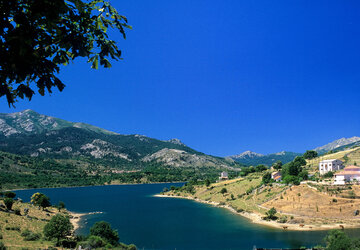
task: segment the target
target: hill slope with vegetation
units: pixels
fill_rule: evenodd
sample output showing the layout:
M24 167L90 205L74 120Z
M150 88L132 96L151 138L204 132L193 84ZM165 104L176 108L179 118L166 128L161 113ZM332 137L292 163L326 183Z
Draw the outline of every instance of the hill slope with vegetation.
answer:
M318 157L316 151L307 151L302 157L298 156L292 161L283 165L281 163L273 164L273 169L269 169L261 165L245 168L240 172L241 177L215 183L208 180L201 183L188 183L182 188L172 187L169 191L165 189L164 195L174 197L183 197L219 206L223 206L230 209L234 212L249 218L257 223L290 230L326 230L332 228L345 228L360 227L360 185L356 184L337 186L332 185L331 176L318 176L318 164L324 157L328 159L342 159L348 164L352 164L360 158L360 147ZM282 182L275 182L271 177L271 173L277 170L282 173Z
M236 173L241 165L230 159L211 156L197 151L187 146L177 139L166 141L159 140L140 135L122 135L86 124L69 122L64 120L39 114L31 110L26 110L21 112L9 114L0 114L0 161L4 163L1 165L0 178L3 187L14 188L57 187L62 186L97 185L116 183L138 183L184 181L195 179L215 178L220 172L225 170L231 173Z

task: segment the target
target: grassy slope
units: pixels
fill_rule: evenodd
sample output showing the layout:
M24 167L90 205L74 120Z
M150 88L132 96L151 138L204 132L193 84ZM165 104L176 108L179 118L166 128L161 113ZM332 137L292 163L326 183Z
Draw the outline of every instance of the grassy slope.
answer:
M249 212L254 212L262 214L267 210L257 206L272 198L287 188L286 186L273 185L273 187L266 187L247 193L250 188L258 187L261 182L261 174L255 173L246 177L212 184L208 187L202 186L195 186L196 190L195 194L190 194L183 191L174 191L170 192L171 195L197 198L201 200L218 203L232 207L237 211L243 210ZM221 191L224 188L228 189L226 193L222 194ZM233 195L233 200L231 195Z
M313 172L318 171L318 165L320 161L324 160L333 159L337 159L342 160L345 164L346 165L353 165L354 163L355 162L360 165L360 147L356 147L358 148L349 149L331 154L321 156L311 160L308 160L307 163L310 167L310 171Z
M263 186L251 192L246 192L252 187L259 187L263 173L254 173L245 177L217 183L211 185L210 187L200 186L195 187L196 192L192 194L182 191L173 191L169 192L170 195L196 198L203 201L219 203L223 205L227 205L233 208L237 211L242 211L251 212L264 215L266 211L272 207L276 207L279 216L286 215L289 221L291 216L296 218L292 219L292 223L304 223L314 225L334 224L345 223L348 225L360 225L360 216L354 216L354 211L360 208L360 199L352 199L348 197L352 191L355 196L360 196L360 186L353 185L351 190L346 187L339 188L331 185L324 186L320 184L303 185L290 187L282 184L274 184L271 186ZM344 161L347 158L345 165L349 165L355 162L360 162L360 148L356 148L343 151L332 154L325 155L309 161L306 168L312 173L316 173L319 161L325 159L340 159ZM225 187L228 192L223 194L220 191ZM234 199L230 198L232 194Z
M23 216L16 215L13 213L9 213L2 210L0 212L0 224L1 226L0 231L3 237L2 242L10 249L19 249L23 247L31 249L46 248L55 244L52 242L41 239L37 241L24 241L20 233L27 229L28 229L35 233L42 233L45 225L51 218L53 216L58 213L57 209L53 208L48 208L49 212L41 210L34 206L28 203L21 203L17 201L13 206L13 209L19 208ZM29 216L33 218L30 219L23 215L24 208L29 208ZM15 230L6 230L6 227L20 227L20 232ZM3 204L3 201L0 202Z

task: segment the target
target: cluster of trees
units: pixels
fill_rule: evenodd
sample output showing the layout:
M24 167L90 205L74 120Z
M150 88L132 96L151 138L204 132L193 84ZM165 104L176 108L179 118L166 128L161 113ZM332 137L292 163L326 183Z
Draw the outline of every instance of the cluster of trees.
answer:
M275 170L281 171L283 183L284 182L287 184L291 183L292 184L299 185L301 181L309 179L308 178L308 171L304 169L304 166L306 166L306 160L304 159L312 159L318 156L317 152L313 150L308 150L302 155L304 156L296 156L293 161L287 163L283 165L281 161L279 161L275 162L272 166ZM272 175L268 172L263 175L262 182L265 184L272 182L271 176Z
M248 167L245 167L241 168L240 175L241 176L246 176L251 173L260 172L262 172L268 169L264 164L260 164L254 167L252 166Z
M73 227L70 221L69 217L60 214L56 214L58 215L53 216L49 222L45 226L43 232L46 238L52 240L56 240L56 246L60 246L74 248L77 246L81 246L84 248L103 248L101 247L110 248L115 248L119 247L122 249L135 250L137 246L133 245L126 245L119 242L119 238L117 230L112 229L110 224L104 221L96 222L90 229L90 235L86 236L82 236L70 237L72 235Z
M299 185L302 180L307 180L308 178L308 172L302 167L306 165L306 163L305 158L301 156L297 156L294 160L290 162L283 165L281 172L283 181L288 184L291 183L297 185Z
M325 247L323 246L318 246L314 247L314 249L335 250L346 250L350 249L355 250L360 250L360 238L350 238L344 231L340 230L331 230L325 238L324 240L326 243Z

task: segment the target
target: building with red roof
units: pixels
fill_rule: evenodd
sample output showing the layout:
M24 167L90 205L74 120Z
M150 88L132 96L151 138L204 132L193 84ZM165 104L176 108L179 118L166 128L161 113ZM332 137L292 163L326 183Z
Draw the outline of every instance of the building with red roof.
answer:
M335 174L335 180L334 184L339 185L343 185L347 183L356 182L360 182L360 167L354 166L347 166L341 171Z

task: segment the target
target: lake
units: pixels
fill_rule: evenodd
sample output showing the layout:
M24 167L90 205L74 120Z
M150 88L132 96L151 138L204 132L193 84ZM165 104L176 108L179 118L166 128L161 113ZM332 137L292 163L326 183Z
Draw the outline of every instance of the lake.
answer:
M166 187L183 185L178 183L172 184L161 184L124 185L43 189L22 190L16 191L17 195L25 201L29 201L32 194L39 191L50 197L53 204L64 201L68 210L80 213L103 212L84 216L77 234L88 234L91 226L97 221L103 220L111 223L112 227L118 230L121 242L129 244L133 243L140 249L251 249L255 246L259 247L294 248L302 246L312 246L321 243L327 232L321 231L293 232L270 228L251 223L248 219L234 214L227 209L214 207L210 205L196 202L191 200L161 197L154 197L153 195L159 193ZM346 230L351 236L359 235L360 229Z

